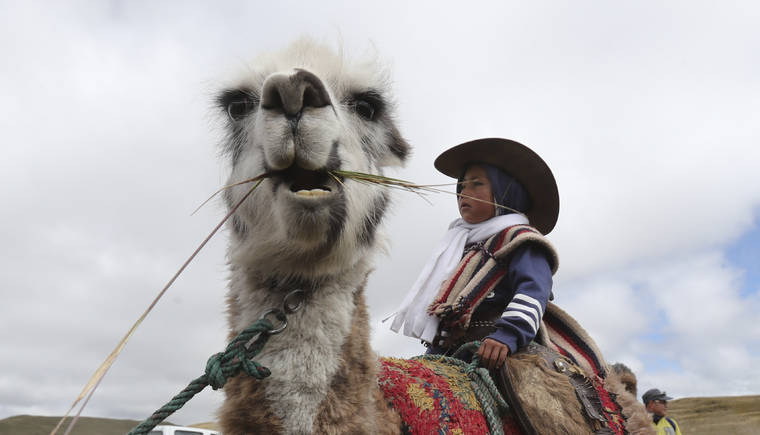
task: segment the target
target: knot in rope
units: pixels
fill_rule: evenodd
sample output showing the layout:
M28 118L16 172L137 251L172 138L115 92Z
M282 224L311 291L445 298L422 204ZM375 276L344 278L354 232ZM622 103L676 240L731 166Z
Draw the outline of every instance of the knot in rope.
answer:
M263 379L271 374L270 370L251 360L260 350L266 340L261 338L268 337L266 333L272 329L272 323L266 319L260 319L241 333L229 343L225 351L214 354L208 359L205 370L206 381L215 390L222 388L226 383L228 379L238 374L241 370L248 375L258 379ZM261 333L261 337L248 347L245 346L252 338Z

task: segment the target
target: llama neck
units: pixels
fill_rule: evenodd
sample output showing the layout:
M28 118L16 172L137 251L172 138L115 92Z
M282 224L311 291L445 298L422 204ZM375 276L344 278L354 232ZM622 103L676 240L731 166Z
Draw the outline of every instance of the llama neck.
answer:
M371 386L376 387L374 364L363 363L357 369L364 371L365 385L351 385L350 390L335 395L335 387L345 383L347 373L357 368L346 362L368 357L371 352L369 345L369 325L364 302L363 287L369 268L367 261L360 261L354 268L338 277L326 280L306 297L303 309L288 317L288 327L280 334L271 337L255 360L271 370L272 375L262 382L264 399L279 422L282 432L289 434L314 433L315 425L323 426L326 421L318 416L324 414L325 404L335 400L344 400L347 394L362 394L365 405L369 400ZM235 335L255 321L268 309L281 306L283 296L291 289L271 290L264 282L254 283L256 275L249 272L245 275L233 274L228 297L231 334ZM373 353L370 360L376 361Z

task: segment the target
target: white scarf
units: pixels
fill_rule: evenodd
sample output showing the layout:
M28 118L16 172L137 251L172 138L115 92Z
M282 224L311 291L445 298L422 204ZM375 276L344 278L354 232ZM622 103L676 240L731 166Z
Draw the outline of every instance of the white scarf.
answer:
M486 240L493 235L510 226L529 223L527 217L516 213L494 217L478 224L470 224L459 218L453 221L443 239L439 242L425 266L396 313L387 318L395 316L390 328L396 333L404 325L403 335L419 338L427 342L432 342L438 329L439 317L427 314L427 309L434 299L444 281L451 275L461 260L464 248L468 244L475 243Z

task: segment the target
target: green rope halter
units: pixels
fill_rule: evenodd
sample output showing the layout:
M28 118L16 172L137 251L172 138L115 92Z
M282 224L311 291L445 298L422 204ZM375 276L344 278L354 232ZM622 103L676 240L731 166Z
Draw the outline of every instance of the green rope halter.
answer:
M224 351L213 355L208 359L204 374L191 382L186 388L137 426L126 435L146 435L160 423L183 406L198 393L209 385L215 390L222 388L229 379L237 375L242 371L258 380L268 377L271 373L269 369L252 360L261 350L272 335L283 331L287 325L286 315L282 311L275 309L269 311L231 341ZM479 362L476 352L481 343L477 340L463 345L450 357L439 355L424 355L413 358L440 361L462 368L464 372L471 380L474 392L486 417L490 432L495 435L504 435L500 417L509 407L498 391L487 369L478 366ZM289 304L288 295L284 303L284 310L289 313L297 311L300 307L300 302L296 305ZM473 354L472 361L468 363L456 357L467 351ZM266 318L272 313L282 324L275 330L271 321Z

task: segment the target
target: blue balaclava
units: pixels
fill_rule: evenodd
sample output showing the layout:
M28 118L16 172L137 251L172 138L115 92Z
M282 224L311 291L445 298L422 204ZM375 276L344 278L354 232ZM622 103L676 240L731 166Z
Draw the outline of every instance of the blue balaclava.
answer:
M463 170L458 180L461 183L457 185L457 193L461 193L464 175L468 167L474 164L484 167L491 185L491 188L495 203L524 213L530 208L531 202L530 196L523 186L514 178L495 166L485 163L469 163ZM496 216L514 213L510 210L498 207L496 209Z

